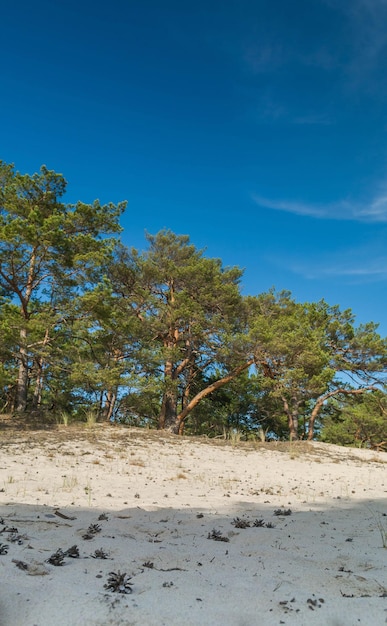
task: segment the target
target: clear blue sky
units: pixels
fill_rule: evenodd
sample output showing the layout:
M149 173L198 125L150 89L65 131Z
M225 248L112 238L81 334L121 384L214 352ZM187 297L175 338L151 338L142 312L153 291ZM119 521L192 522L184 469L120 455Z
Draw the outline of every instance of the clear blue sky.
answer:
M34 173L42 164L64 174L69 183L67 201L129 201L123 221L125 243L143 249L145 229L152 234L165 227L190 236L193 242L226 264L244 267L243 292L255 294L273 287L290 290L301 302L323 299L354 311L359 322L379 321L381 334L387 335L387 143L387 0L109 0L22 0L2 4L0 27L1 72L0 158L22 172Z

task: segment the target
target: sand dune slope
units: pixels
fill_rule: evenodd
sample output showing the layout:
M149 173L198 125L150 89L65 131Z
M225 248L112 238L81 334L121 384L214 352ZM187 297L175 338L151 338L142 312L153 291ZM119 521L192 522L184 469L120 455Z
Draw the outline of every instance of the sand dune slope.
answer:
M317 443L254 445L169 437L163 434L117 428L99 427L89 429L70 428L47 432L0 431L0 626L28 626L181 625L270 626L280 624L296 625L353 626L359 624L377 626L387 623L387 455L366 450L352 450Z

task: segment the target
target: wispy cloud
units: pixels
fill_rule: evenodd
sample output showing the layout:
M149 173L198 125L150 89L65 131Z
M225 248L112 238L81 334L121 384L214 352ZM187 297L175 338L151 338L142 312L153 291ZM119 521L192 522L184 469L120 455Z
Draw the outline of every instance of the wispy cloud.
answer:
M263 196L253 195L253 199L258 206L269 209L322 219L347 220L365 222L387 222L387 193L385 190L367 202L352 202L348 200L344 200L327 204L317 204L298 202L283 200L274 200L262 197Z
M387 256L379 249L376 254L372 252L372 246L365 246L364 248L344 249L333 251L328 254L323 252L303 258L300 254L292 257L291 252L287 252L286 257L278 253L266 256L266 261L276 267L290 272L304 279L314 281L322 281L327 280L349 285L359 285L378 282L387 281ZM374 242L376 249L379 245Z
M384 222L387 221L387 193L385 192L373 199L373 200L370 204L365 206L360 209L358 213L359 219L365 218L368 221L380 221Z
M387 279L387 257L380 257L371 261L363 260L355 260L350 263L346 260L325 263L322 261L313 265L309 259L306 263L300 262L295 262L290 264L290 268L293 273L300 275L307 279L342 278L354 284L368 282L383 281Z
M296 252L290 250L269 255L265 258L271 264L283 270L285 269L296 275L308 280L334 280L342 284L353 285L358 285L387 280L387 255L385 251L385 240L382 234L357 245L341 245L339 239L336 243L336 247L332 247L328 250L323 248L316 248L308 253Z
M318 218L322 218L327 217L326 209L298 202L275 200L268 199L261 196L254 195L253 199L258 206L275 210L287 212L299 215L310 216Z

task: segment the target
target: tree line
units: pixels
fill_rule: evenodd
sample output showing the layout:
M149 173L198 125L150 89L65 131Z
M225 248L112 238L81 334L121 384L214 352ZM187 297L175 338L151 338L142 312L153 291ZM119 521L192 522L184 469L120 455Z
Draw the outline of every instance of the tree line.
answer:
M379 335L376 323L356 325L353 312L325 302L298 303L289 292L270 291L253 296L241 295L242 270L237 267L224 267L220 259L209 258L186 236L164 230L154 235L147 234L147 249L143 252L126 247L121 241L119 220L127 204L65 203L66 182L62 175L43 167L33 175L21 175L13 166L0 161L0 409L2 413L60 415L79 420L91 409L98 419L163 429L178 433L217 435L235 430L247 436L299 439L316 437L345 444L378 445L387 440L385 378L387 359L387 340Z

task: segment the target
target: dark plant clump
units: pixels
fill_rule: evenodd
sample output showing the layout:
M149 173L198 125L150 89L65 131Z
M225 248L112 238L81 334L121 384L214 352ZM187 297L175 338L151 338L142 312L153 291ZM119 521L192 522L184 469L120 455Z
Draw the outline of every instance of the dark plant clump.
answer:
M266 528L275 528L275 525L273 523L269 522L268 521L265 525Z
M83 535L82 534L82 539L87 540L91 540L96 536L92 533L90 533L88 532Z
M60 566L64 565L64 561L65 553L60 549L59 548L56 552L51 555L47 561L49 563L55 566Z
M208 539L211 539L215 541L229 542L229 538L222 536L221 532L214 529L213 530L211 533L208 533Z
M68 549L65 553L65 555L71 558L79 558L79 550L77 546L75 545L74 545Z
M265 523L263 519L255 519L253 523L253 527L264 527L265 525Z
M130 583L131 577L125 573L121 573L118 569L118 572L110 572L109 575L108 582L104 586L104 588L110 591L119 593L126 594L132 593L132 583Z
M97 524L91 524L87 530L87 531L82 537L83 539L88 540L93 539L95 535L101 532L101 526Z
M279 516L289 516L292 514L292 510L290 509L278 509L274 511L274 515Z
M91 524L88 529L88 532L94 534L98 534L100 531L101 533L101 526L98 524Z
M235 517L232 523L235 527L236 528L245 529L250 527L250 523L248 520L239 518L240 517Z
M105 513L103 513L99 515L98 520L101 521L108 521L108 519L109 519L107 514Z
M150 561L147 561L143 563L143 567L150 568L148 569L153 569L154 567L154 563Z
M100 549L96 549L94 553L94 554L91 555L92 558L99 559L107 559L108 557L108 553L106 553L102 548Z
M0 544L0 555L3 555L8 553L8 548L10 547L6 544Z

